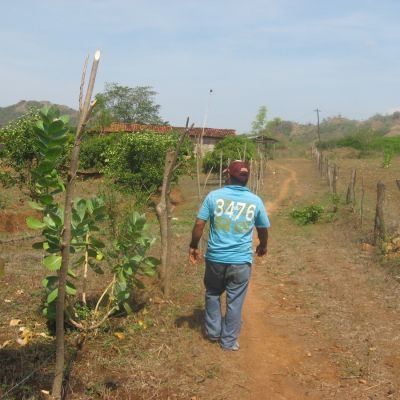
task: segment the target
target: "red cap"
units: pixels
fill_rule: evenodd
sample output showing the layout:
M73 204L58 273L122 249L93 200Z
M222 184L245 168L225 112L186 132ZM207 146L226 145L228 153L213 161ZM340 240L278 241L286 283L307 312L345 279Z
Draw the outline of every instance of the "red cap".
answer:
M245 162L241 160L236 160L231 162L229 166L225 171L227 172L241 182L243 182L247 181L250 173L250 169L248 164Z

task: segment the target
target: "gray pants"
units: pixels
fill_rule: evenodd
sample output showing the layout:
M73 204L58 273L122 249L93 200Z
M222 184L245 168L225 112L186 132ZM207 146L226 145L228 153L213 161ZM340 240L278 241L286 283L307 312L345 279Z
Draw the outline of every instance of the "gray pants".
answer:
M235 264L216 263L206 259L206 267L204 281L206 290L205 297L205 331L207 336L213 340L220 340L221 346L228 349L233 347L238 337L240 332L242 309L251 273L251 263ZM220 297L226 290L226 309L225 318L222 320Z

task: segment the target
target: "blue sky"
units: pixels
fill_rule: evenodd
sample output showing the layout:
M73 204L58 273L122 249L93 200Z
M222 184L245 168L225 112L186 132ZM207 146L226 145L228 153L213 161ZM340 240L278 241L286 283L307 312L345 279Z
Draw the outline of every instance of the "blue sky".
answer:
M300 122L315 122L315 107L322 109L321 118L339 115L356 119L365 119L377 113L386 113L400 108L400 1L340 0L332 1L296 0L230 0L164 0L140 1L130 0L70 0L12 1L4 0L1 5L2 21L0 28L1 79L0 106L7 106L23 99L48 100L77 108L80 77L84 57L99 48L102 54L95 91L103 91L105 82L117 82L126 86L150 85L159 93L156 100L161 106L162 117L176 125L183 125L187 115L198 127L202 125L206 107L210 103L206 126L237 129L240 133L248 131L260 105L267 105L269 119L277 117Z

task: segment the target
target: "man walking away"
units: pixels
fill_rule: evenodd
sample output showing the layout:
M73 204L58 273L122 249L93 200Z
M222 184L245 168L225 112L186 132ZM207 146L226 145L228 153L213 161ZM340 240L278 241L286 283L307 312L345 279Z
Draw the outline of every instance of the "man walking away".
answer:
M208 339L219 342L223 349L234 351L239 350L238 338L240 330L242 309L251 273L253 227L257 229L259 243L256 249L256 255L261 256L267 255L268 230L270 223L262 200L246 187L250 172L248 164L240 160L236 160L231 163L226 171L226 187L210 192L202 204L193 229L189 252L189 259L192 264L196 264L200 257L198 247L206 222L210 221L209 239L205 259L206 266L204 279L205 289L205 333ZM225 317L221 317L221 308L220 297L226 290L226 304L227 302Z

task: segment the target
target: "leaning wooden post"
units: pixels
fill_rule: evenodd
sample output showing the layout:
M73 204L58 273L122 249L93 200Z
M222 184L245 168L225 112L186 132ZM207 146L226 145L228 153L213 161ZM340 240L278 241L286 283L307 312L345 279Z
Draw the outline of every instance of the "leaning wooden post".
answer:
M400 180L396 180L396 183L399 190L400 190Z
M338 168L336 164L335 163L333 167L332 184L332 191L335 195L337 192L337 186L338 172Z
M325 160L324 162L325 156L325 154L321 152L321 156L320 156L318 168L321 176L323 176L323 167Z
M331 192L333 192L333 167L332 165L328 165L328 181L329 187Z
M187 118L185 131L181 135L175 149L171 150L166 153L164 172L160 201L156 207L156 212L159 220L161 241L161 259L160 272L161 288L166 298L168 298L170 294L170 259L171 237L171 213L170 190L171 182L175 171L180 165L177 160L180 149L186 137L190 132L193 127L188 128L189 118Z
M386 190L384 183L380 180L377 185L377 199L375 219L374 230L374 246L381 240L385 240L386 232L385 228L384 215L385 189Z
M324 169L324 173L325 177L328 177L329 163L329 158L327 157L325 157Z
M352 169L350 182L349 183L346 195L346 204L351 204L354 209L355 203L355 194L356 174L356 169Z
M361 183L361 191L360 208L360 226L364 225L363 224L363 214L365 191L364 183L364 179L362 176Z
M83 90L86 74L87 58L84 67L81 81L79 103L79 120L71 156L70 166L68 174L65 198L64 215L64 225L62 237L61 253L62 259L61 267L58 273L58 294L56 306L56 352L55 375L52 388L52 398L56 400L61 399L65 360L64 337L64 321L66 286L66 279L69 266L71 235L72 206L74 194L75 182L79 161L80 146L85 127L95 104L95 100L91 101L95 81L100 57L100 52L98 49L95 54L85 98L83 103Z

